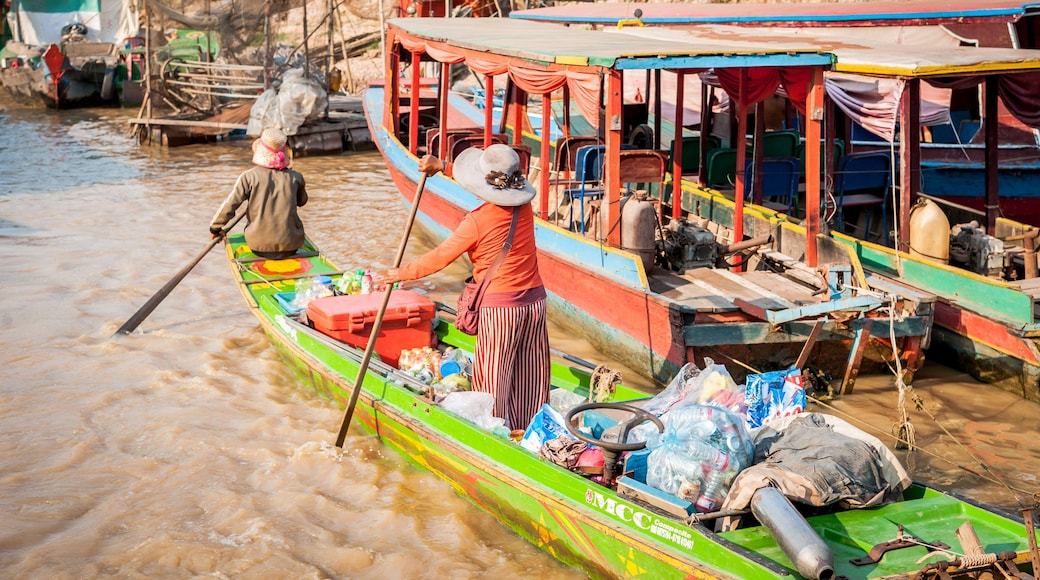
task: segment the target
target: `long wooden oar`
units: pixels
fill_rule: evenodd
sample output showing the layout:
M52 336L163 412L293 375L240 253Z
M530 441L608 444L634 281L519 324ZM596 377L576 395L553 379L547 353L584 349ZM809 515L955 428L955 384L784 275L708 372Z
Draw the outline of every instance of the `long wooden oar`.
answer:
M388 284L380 307L373 323L367 346L359 367L350 398L335 445L341 448L344 442L364 379L371 359L392 292L393 284ZM427 176L423 174L418 184L412 204L412 208L398 250L393 267L399 267L403 259L405 250L418 209L420 200L424 189Z
M209 244L189 263L185 266L154 295L132 316L114 333L113 337L120 334L128 334L135 330L139 325L171 292L186 276L223 238L246 214L244 211L222 230L222 235L211 240Z

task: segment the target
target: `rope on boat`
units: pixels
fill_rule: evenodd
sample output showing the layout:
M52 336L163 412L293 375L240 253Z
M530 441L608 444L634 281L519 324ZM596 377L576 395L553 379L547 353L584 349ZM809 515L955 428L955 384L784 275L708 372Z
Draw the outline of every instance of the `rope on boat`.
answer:
M592 373L590 381L589 402L601 402L606 400L616 391L616 386L621 380L621 372L617 370L611 369L601 364L596 367Z
M990 554L972 555L964 555L960 557L960 563L962 568L971 568L991 565L996 563L998 560L997 554L988 553Z
M972 475L1004 487L1009 490L1022 507L1018 494L1025 494L1033 497L1034 503L1040 506L1040 492L1035 492L1011 486L990 470L982 461L963 446L956 437L938 422L937 418L924 408L923 403L917 395L913 395L913 399L918 406L918 410L923 410L946 435L985 468L985 470L989 475L981 473L958 463L944 456L920 447L915 447L915 451L946 462L967 472ZM877 434L886 436L899 442L898 436L879 428L812 395L807 394L807 400L850 422L858 425Z
M893 425L893 432L897 439L907 446L908 451L916 450L916 429L910 421L906 406L907 393L909 389L904 380L905 375L902 367L900 354L897 347L894 324L897 313L896 297L894 295L890 298L889 315L889 337L893 352L893 358L895 366L895 375L898 392L898 408L899 418L897 423Z

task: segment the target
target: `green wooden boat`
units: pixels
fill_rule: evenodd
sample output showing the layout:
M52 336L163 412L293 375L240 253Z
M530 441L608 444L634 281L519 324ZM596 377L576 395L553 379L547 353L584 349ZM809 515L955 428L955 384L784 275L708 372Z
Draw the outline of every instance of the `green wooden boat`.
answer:
M618 494L614 489L540 458L507 437L499 437L433 403L421 382L381 360L372 360L364 377L355 412L354 428L375 435L413 464L439 476L464 497L499 520L504 525L564 563L602 578L804 578L789 555L793 538L756 522L730 532L716 533L711 523L673 516L649 503ZM790 522L793 530L806 524L833 555L833 565L816 577L858 579L959 577L992 565L961 558L956 529L970 521L985 551L999 554L1005 568L1028 570L1038 557L1030 548L1025 521L920 485L911 485L900 501L873 509L829 512ZM280 294L294 292L298 282L322 275L338 278L342 272L310 243L288 260L262 260L249 251L242 234L230 234L224 243L231 270L251 311L300 381L322 396L345 406L365 350L336 340L297 320ZM585 395L590 387L589 371L555 362L552 371L554 387ZM472 352L473 338L458 332L439 315L430 322L440 343ZM609 401L635 401L648 398L645 393L619 385ZM903 544L911 546L883 552L874 564L856 565L851 561ZM928 549L915 542L951 545L950 553L928 555Z

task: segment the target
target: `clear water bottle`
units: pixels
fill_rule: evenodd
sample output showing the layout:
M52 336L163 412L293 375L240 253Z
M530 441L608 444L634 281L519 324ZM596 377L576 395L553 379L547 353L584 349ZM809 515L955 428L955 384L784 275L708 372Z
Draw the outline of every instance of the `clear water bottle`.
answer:
M333 289L333 285L331 277L322 275L314 278L312 282L312 289L314 292L316 298L320 298L334 295Z
M360 284L360 294L368 294L372 293L374 284L372 275L367 271L363 271Z
M700 495L695 503L696 508L703 513L715 511L721 502L723 479L723 472L720 470L712 470L706 476L703 484L701 488Z
M729 455L716 447L708 443L698 439L691 439L688 443L687 450L690 456L699 459L714 470L721 472L728 468L730 462Z

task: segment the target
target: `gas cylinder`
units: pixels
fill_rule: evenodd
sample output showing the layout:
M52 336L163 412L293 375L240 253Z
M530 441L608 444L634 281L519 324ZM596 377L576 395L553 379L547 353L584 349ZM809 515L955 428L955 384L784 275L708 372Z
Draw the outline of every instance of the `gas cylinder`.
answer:
M648 200L646 190L637 190L623 206L621 210L621 248L639 255L647 274L653 269L656 252L656 235L657 219L655 205Z
M918 256L932 259L947 265L949 259L950 237L950 223L942 210L934 201L924 198L920 198L911 209L909 221L909 253L914 256Z

